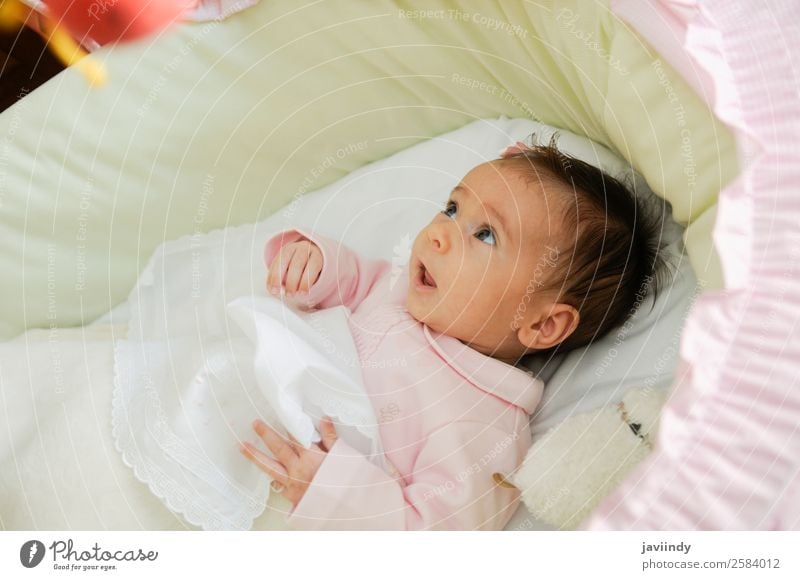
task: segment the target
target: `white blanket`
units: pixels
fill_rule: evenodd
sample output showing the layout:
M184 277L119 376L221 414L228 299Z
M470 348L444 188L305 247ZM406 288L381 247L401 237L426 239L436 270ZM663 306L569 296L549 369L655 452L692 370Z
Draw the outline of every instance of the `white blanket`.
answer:
M114 341L126 337L126 325L102 325L82 328L31 330L13 340L0 343L0 530L176 530L199 529L170 509L136 478L115 448L112 436L111 413ZM253 530L285 530L284 514L292 505L281 496L272 493L265 510L254 523Z
M236 450L240 441L248 441L272 455L254 433L251 424L257 416L282 435L290 433L307 448L322 439L315 427L323 414L335 418L338 436L384 468L376 417L362 383L357 353L348 324L348 311L344 306L307 313L293 311L261 288L255 291L248 282L251 265L243 248L265 241L275 230L262 225L228 232L224 238L217 233L181 239L161 246L141 275L128 300L129 333L115 348L115 382L112 417L116 445L136 474L166 505L203 529L247 530L265 507L270 479Z

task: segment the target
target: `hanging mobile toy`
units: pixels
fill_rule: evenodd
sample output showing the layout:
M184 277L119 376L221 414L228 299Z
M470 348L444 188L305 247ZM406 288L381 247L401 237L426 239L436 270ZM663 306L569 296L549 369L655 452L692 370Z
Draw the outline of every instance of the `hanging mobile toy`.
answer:
M53 53L67 66L75 66L85 75L90 84L97 86L104 84L106 78L104 68L92 58L84 58L88 53L76 40L83 42L92 41L101 45L109 43L135 40L152 34L170 25L187 9L197 3L192 0L46 0L42 1L0 0L0 28L12 29L27 23L38 22L41 32ZM44 9L35 10L28 4L43 5Z

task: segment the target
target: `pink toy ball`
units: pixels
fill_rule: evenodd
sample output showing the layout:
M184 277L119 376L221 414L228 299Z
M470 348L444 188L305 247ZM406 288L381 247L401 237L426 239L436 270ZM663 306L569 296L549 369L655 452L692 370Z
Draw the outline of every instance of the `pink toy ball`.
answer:
M46 4L54 20L64 26L76 40L81 41L86 38L90 38L102 45L113 42L134 40L147 36L167 27L177 20L182 13L196 5L196 0L46 0Z

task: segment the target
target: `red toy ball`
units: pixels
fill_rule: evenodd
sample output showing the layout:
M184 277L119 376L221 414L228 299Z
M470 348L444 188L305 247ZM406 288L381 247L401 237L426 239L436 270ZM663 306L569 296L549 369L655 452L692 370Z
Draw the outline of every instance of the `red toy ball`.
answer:
M151 34L172 24L186 9L194 7L196 0L44 0L54 20L65 27L79 43L88 37L102 45L113 42L134 40Z

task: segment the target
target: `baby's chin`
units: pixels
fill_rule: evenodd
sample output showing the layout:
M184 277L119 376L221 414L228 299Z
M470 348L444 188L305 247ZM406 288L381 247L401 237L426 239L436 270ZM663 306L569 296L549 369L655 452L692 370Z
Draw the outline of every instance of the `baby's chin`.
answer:
M422 323L426 323L426 318L425 313L421 312L421 308L415 302L414 296L412 294L411 290L407 293L406 302L406 308L410 315L417 321Z
M421 323L426 325L431 331L438 335L444 335L452 337L473 348L490 356L494 355L492 351L497 350L488 347L479 340L479 329L473 329L472 332L468 329L454 325L452 319L448 319L443 322L437 321L436 312L432 312L423 306L416 304L413 296L410 292L407 296L406 306L409 313L414 319Z
M439 327L439 325L436 321L435 311L431 311L430 307L419 303L417 298L410 292L407 294L406 305L407 310L412 317L419 322L426 325L432 330L438 333L442 332Z
M450 336L462 340L457 334L456 327L452 324L452 320L448 321L439 320L439 318L447 318L440 313L438 317L436 311L431 311L429 307L422 305L416 303L413 296L409 293L406 304L407 310L412 317L419 322L427 326L434 334Z

